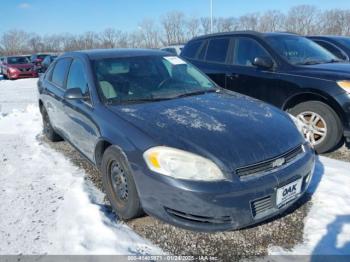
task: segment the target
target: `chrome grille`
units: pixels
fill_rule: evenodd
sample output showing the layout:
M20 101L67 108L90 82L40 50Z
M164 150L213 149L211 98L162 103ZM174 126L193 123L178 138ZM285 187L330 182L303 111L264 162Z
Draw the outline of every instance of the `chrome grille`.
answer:
M303 147L304 146L300 145L295 148L281 155L271 159L255 164L239 168L236 169L236 174L240 176L246 176L271 171L282 166L287 164L291 162L300 154L304 152ZM281 160L283 159L283 163L277 166L275 165L276 161Z

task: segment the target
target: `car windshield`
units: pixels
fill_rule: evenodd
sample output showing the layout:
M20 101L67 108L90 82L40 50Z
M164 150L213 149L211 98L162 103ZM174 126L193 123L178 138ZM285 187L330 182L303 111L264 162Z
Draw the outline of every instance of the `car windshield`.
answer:
M7 58L8 64L25 64L29 63L29 60L25 57L9 57Z
M294 35L275 35L273 36L267 36L266 39L278 53L288 60L291 64L300 65L306 65L326 63L335 62L339 60L338 58L322 47L311 40L307 39L307 38Z
M116 102L136 102L157 100L170 99L216 91L217 89L214 83L210 80L206 76L191 65L176 56L145 56L141 57L132 57L94 60L93 66L99 88L101 94L107 102L111 103Z

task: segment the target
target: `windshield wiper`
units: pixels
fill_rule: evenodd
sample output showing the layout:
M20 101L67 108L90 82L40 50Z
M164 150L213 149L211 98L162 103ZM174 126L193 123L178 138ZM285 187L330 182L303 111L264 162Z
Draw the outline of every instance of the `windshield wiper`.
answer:
M327 63L335 63L344 62L344 60L336 59L332 59L324 62Z
M114 98L116 99L109 99L106 103L107 105L116 104L116 103L121 104L135 103L150 102L160 101L164 100L168 100L171 98L164 98L161 97L157 98L148 98L130 99L125 99L125 100Z
M177 95L172 98L178 98L192 96L204 94L208 93L219 92L220 89L210 89L208 90L199 90L191 92L189 92Z

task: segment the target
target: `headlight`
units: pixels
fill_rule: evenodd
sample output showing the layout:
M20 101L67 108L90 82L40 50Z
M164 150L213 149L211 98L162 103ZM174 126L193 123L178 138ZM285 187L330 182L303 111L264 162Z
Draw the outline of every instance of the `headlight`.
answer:
M337 81L338 86L340 87L347 92L350 93L350 81L348 80L344 80L340 81Z
M154 147L144 152L143 156L149 168L153 171L161 174L179 179L193 180L200 181L211 181L224 180L225 177L217 165L210 160L200 156L184 151L178 149L161 146L157 147Z
M14 73L18 70L16 68L10 67L8 69L10 73Z

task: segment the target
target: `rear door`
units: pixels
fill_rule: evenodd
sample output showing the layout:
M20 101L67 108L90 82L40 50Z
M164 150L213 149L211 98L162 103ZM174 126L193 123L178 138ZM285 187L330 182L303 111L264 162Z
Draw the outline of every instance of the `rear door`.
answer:
M195 57L190 60L191 62L211 78L215 82L220 86L224 88L226 85L226 75L230 73L230 69L229 62L232 45L231 37L222 36L218 36L209 39L198 41L197 46L198 44L197 51ZM186 49L182 52L186 54Z
M265 69L259 68L253 65L253 62L256 57L268 57L273 60L271 56L261 44L254 38L243 36L233 37L234 46L231 54L232 58L229 72L226 76L226 88L267 102L274 103L279 87L279 77L274 71L274 69Z
M99 131L93 115L94 110L89 88L86 72L87 72L85 63L78 58L75 58L72 63L69 70L66 86L67 90L73 88L79 88L86 98L82 100L70 100L66 99L63 101L64 105L64 110L66 114L65 130L67 131L68 139L81 152L92 161L94 157L94 148L98 138Z
M51 123L58 132L65 137L67 136L64 126L65 118L63 102L63 99L65 91L66 79L67 75L72 59L70 58L61 58L55 63L50 71L45 75L43 95L45 96L45 107L48 113Z

